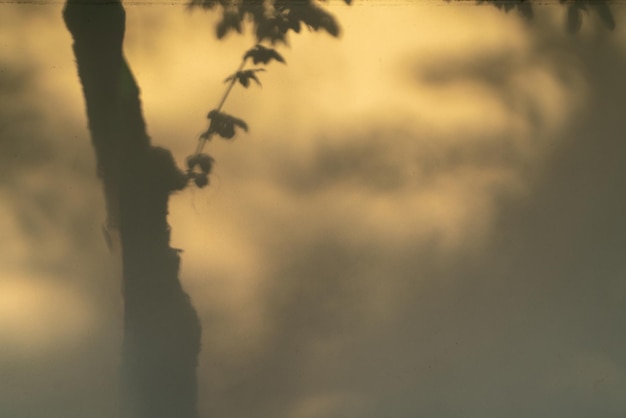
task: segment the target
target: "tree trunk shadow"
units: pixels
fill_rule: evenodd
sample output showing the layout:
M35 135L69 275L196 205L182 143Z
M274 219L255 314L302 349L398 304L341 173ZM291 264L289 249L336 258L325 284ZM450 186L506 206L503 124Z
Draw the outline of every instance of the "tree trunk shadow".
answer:
M180 259L178 251L169 246L170 235L167 220L169 194L185 187L188 177L177 168L170 152L150 144L142 114L138 87L123 56L122 47L125 25L125 13L120 1L108 2L68 0L64 10L65 22L73 37L73 46L85 99L89 126L96 155L99 174L103 182L107 206L108 228L117 232L121 256L124 306L124 339L122 351L122 416L137 418L177 417L184 418L197 418L197 381L196 372L200 347L200 321L178 278Z

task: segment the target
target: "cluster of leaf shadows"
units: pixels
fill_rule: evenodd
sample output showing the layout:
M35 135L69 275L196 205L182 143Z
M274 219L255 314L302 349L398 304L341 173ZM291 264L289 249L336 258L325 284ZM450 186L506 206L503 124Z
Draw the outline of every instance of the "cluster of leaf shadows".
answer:
M335 18L329 13L318 6L316 0L276 0L272 1L256 0L191 0L190 7L199 7L210 10L221 7L222 17L216 27L216 34L219 40L232 30L241 34L244 22L250 22L253 26L255 36L259 42L269 41L273 44L278 42L287 43L287 35L290 30L298 34L304 26L316 31L324 30L333 36L338 36L341 30ZM343 0L347 5L351 4L353 0Z
M276 0L272 1L256 0L191 0L189 7L211 10L220 9L221 18L216 26L216 36L219 40L232 31L242 34L244 23L251 24L256 38L259 44L247 52L238 71L226 79L230 84L219 106L208 114L210 125L209 129L201 135L198 150L187 159L187 175L199 188L209 184L208 178L214 161L209 155L200 153L205 141L209 141L214 133L225 139L232 139L235 134L235 126L248 131L248 126L243 120L220 111L232 87L237 81L244 87L249 87L251 80L261 85L256 73L266 70L262 68L243 69L247 59L252 59L254 64L266 64L272 60L286 62L274 49L265 47L259 43L266 41L274 45L278 43L288 44L288 32L300 33L303 26L315 31L323 30L333 36L339 36L340 29L336 19L329 13L317 5L315 0ZM615 21L607 0L559 0L560 4L567 8L566 28L573 34L581 29L584 13L595 13L607 28L615 29ZM515 9L528 20L534 16L533 3L541 5L542 1L522 0L476 0L476 5L489 4L507 13ZM353 0L343 0L349 6Z
M300 33L303 26L316 32L322 30L335 37L339 35L340 29L336 19L329 13L317 5L314 0L277 0L269 2L261 0L234 1L230 0L192 0L189 7L199 7L210 10L221 9L221 19L216 26L216 35L219 40L232 31L241 34L245 23L251 24L258 44L244 54L241 64L237 71L224 81L229 83L225 93L217 108L210 111L207 116L210 122L208 129L200 135L198 146L194 154L187 158L187 177L201 188L209 184L209 177L214 161L212 157L202 152L203 147L215 134L227 140L234 137L236 127L248 131L248 126L244 120L225 113L221 110L233 86L238 82L245 88L249 87L252 81L261 84L256 74L266 70L262 68L243 69L249 59L255 65L261 64L265 65L273 60L284 63L284 59L275 49L263 46L261 42L268 42L274 45L278 43L288 44L288 32ZM351 4L351 0L344 0L347 5Z
M567 15L565 23L567 30L572 33L578 32L582 28L583 17L585 13L592 13L596 14L607 28L611 29L615 29L615 22L613 14L609 6L610 1L604 0L558 0L561 5L567 8ZM490 4L505 12L516 10L526 18L531 19L534 15L533 3L538 4L544 4L547 2L539 0L534 2L531 0L476 0L476 4ZM457 1L465 1L463 0L454 0ZM449 2L450 0L444 0Z
M267 64L273 60L285 63L284 59L276 50L258 44L245 53L239 69L233 74L226 78L225 82L229 83L225 93L217 108L210 111L207 116L210 122L207 130L200 135L198 146L194 154L187 158L187 178L193 180L196 185L201 188L209 184L209 177L214 161L212 157L202 151L204 144L210 140L214 134L228 140L235 136L235 127L248 131L248 124L243 120L226 113L221 110L232 88L237 82L246 88L250 86L251 80L262 85L256 74L266 70L262 68L244 69L246 63L251 60L254 65Z

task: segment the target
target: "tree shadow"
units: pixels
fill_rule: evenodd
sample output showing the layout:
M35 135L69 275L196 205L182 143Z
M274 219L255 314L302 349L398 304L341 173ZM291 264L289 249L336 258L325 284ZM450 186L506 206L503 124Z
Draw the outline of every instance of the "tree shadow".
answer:
M108 217L106 233L113 248L118 248L121 257L124 306L124 338L122 352L122 417L171 417L192 418L197 416L197 381L196 372L200 347L200 322L187 294L183 290L179 278L180 251L169 247L170 233L167 221L169 194L185 187L188 177L176 167L171 152L150 144L142 114L138 87L123 56L122 48L125 26L125 13L120 2L96 3L68 1L64 10L65 22L74 39L74 50L86 104L88 120L100 176L104 186Z
M179 280L179 250L169 247L170 231L167 221L169 195L185 187L192 178L200 188L207 185L212 158L200 153L201 147L188 160L189 170L185 174L177 167L170 152L151 145L142 114L138 87L122 51L125 28L125 13L120 1L104 2L100 0L68 0L63 15L74 42L73 46L86 104L86 110L100 177L103 183L108 217L105 235L111 249L118 252L121 259L124 306L124 337L122 357L122 416L137 418L173 417L192 418L197 416L197 381L196 372L200 347L200 321ZM287 32L299 33L303 26L315 31L323 30L334 36L339 36L339 27L335 19L311 0L302 2L274 1L269 10L263 2L193 1L189 5L209 9L219 5L222 18L216 28L216 37L221 38L232 30L240 32L245 19L252 21L257 42L287 43ZM213 129L227 140L234 135L234 125L245 126L244 122L231 117L224 123L217 123L220 105L217 111L209 112L210 130L219 124L223 129ZM268 61L258 46L248 53L255 63ZM255 70L235 73L246 88ZM274 51L274 59L283 60ZM202 173L193 170L199 165Z

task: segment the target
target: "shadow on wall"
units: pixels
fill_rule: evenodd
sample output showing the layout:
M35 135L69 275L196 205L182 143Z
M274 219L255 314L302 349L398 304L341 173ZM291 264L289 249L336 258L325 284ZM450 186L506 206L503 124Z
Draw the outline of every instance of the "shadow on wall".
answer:
M584 416L619 416L626 407L622 395L626 387L623 376L626 371L626 339L622 320L626 314L623 251L626 241L625 200L622 181L626 176L626 143L623 139L626 92L623 81L626 62L613 43L604 41L577 46L583 73L588 77L590 103L586 104L584 116L572 121L564 130L566 139L554 146L534 177L531 190L524 199L499 200L495 228L483 251L472 257L448 258L430 254L427 244L419 242L395 254L381 251L381 243L365 242L350 246L326 230L302 243L274 242L274 256L280 260L266 295L273 335L260 354L239 370L217 369L215 379L228 371L229 386L215 389L213 411L223 416L333 416L371 418L383 416L432 416L448 418L467 416L501 417L513 413L523 417ZM277 177L290 179L283 186L312 193L355 178L349 167L365 175L352 183L367 189L372 169L361 161L341 161L340 154L321 152L319 164L309 170L295 167ZM383 297L392 283L400 283L393 316L382 322L368 321L373 307L367 303ZM365 146L362 150L366 160L380 153ZM366 288L371 283L380 283L380 287Z
M118 237L121 250L122 282L124 305L124 337L122 355L122 416L137 418L177 417L197 418L197 359L200 348L200 324L189 298L182 288L178 275L180 259L177 251L169 246L170 233L167 221L169 194L185 187L188 178L176 167L170 151L151 146L143 118L138 87L122 53L125 24L125 11L120 3L87 3L69 0L62 14L74 41L73 47L86 103L87 116L100 176L103 181L107 206L108 228Z

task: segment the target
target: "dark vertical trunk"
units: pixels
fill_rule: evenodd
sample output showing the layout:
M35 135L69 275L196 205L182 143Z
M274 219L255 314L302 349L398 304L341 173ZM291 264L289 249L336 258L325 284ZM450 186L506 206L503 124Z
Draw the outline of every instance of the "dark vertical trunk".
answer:
M164 149L151 146L142 115L138 87L122 54L125 20L124 9L119 1L68 0L64 12L65 22L74 39L73 46L86 103L89 126L106 197L109 228L117 232L121 253L124 306L124 337L122 357L122 382L123 416L135 418L195 418L197 390L196 369L200 343L200 325L196 314L178 279L179 257L177 251L169 247L169 228L166 220L169 194L186 186L186 177L176 166L170 153Z

